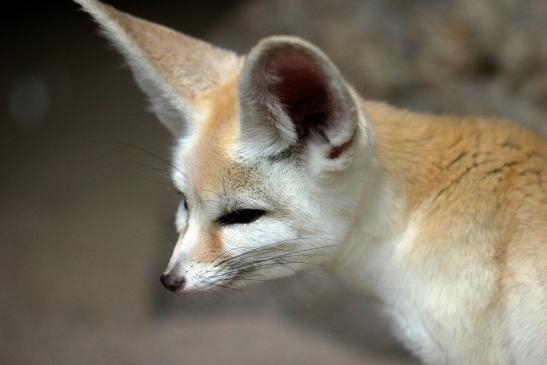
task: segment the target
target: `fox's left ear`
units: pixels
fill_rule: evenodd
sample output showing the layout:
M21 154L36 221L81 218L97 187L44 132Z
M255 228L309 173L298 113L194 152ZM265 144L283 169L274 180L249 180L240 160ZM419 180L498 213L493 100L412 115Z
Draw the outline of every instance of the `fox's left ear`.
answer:
M110 39L127 61L139 86L150 99L152 110L166 127L176 136L183 136L192 133L198 123L208 115L211 102L207 102L208 92L231 78L235 78L240 70L242 58L234 53L211 45L163 26L127 14L97 0L74 0L99 23L105 36Z
M241 127L242 143L243 149L250 149L252 153L274 158L296 154L307 160L309 167L318 172L343 169L349 162L362 131L359 127L360 121L364 122L364 118L358 104L358 98L355 93L345 82L337 69L324 53L310 43L295 37L275 36L264 39L252 49L245 61L240 79Z

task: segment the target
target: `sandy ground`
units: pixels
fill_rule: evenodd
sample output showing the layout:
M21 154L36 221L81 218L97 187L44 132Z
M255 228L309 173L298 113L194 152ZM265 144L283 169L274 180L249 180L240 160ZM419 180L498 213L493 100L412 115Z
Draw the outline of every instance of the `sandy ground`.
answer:
M394 364L407 364L403 361L386 360L384 356L363 353L341 345L309 331L305 331L281 318L267 314L236 316L213 316L195 318L148 321L130 326L103 326L57 323L50 323L38 329L34 328L31 335L15 336L2 343L2 363L14 365L45 364L196 364L206 365L211 364L313 364L317 365L338 364Z

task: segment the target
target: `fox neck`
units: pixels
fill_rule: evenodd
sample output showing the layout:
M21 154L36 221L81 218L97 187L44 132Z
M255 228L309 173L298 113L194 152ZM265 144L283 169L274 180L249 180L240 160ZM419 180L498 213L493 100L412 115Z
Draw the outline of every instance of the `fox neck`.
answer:
M382 147L374 145L371 152L370 146L362 145L356 154L357 158L365 159L370 162L373 153L372 163L357 164L353 183L360 187L358 191L359 196L350 197L359 203L355 206L354 220L345 240L337 249L332 259L328 262L327 267L332 273L359 291L381 298L383 285L389 276L387 263L392 261L400 250L406 236L412 233L408 229L407 218L408 204L405 198L404 184L396 179L383 165L378 151ZM375 133L375 125L369 125L370 133Z

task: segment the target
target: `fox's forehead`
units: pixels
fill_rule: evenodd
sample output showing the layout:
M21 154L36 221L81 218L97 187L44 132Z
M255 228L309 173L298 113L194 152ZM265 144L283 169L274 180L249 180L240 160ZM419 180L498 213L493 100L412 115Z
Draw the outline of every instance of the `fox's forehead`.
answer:
M210 91L195 102L206 112L204 120L200 121L193 133L180 143L175 153L175 167L180 174L174 171L175 183L182 190L188 194L191 190L199 200L206 200L212 196L241 193L245 191L256 191L257 186L252 167L237 160L234 153L237 147L240 128L239 115L238 80L236 76L232 80Z
M230 157L230 151L234 148L239 134L239 120L237 82L235 79L230 82L212 90L203 102L206 111L205 119L198 128L186 156L186 165L193 184L197 186L202 190L217 191L219 187L219 179L231 172L237 176L234 172L242 168Z

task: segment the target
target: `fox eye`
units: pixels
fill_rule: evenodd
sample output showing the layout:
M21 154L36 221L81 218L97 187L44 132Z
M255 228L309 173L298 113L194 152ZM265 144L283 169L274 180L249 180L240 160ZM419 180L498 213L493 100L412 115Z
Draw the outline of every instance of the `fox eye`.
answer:
M182 196L182 199L185 210L189 211L188 210L188 205L186 197L184 193L180 191L177 191L177 194Z
M253 222L257 220L265 214L265 210L255 209L241 209L239 210L235 210L218 218L217 223L221 225L246 224Z

